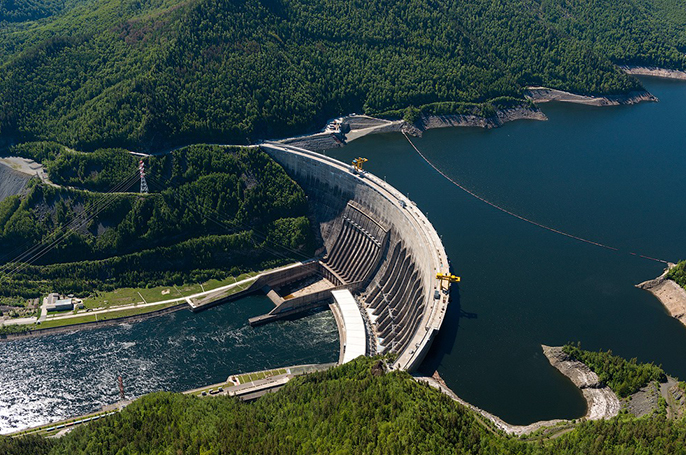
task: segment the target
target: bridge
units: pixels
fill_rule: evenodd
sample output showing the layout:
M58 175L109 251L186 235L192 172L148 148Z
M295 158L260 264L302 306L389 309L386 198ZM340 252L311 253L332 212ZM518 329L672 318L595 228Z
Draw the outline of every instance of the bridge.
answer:
M320 241L324 245L315 259L262 276L250 289L261 289L276 305L269 314L250 319L251 324L257 325L295 314L329 302L335 314L342 340L341 363L363 354L368 355L394 353L397 357L392 367L411 371L419 366L442 324L448 304L448 296L436 274L450 274L447 255L440 239L430 222L414 203L386 182L367 172L352 173L349 166L327 156L304 149L278 143L264 143L259 147L282 166L307 194Z

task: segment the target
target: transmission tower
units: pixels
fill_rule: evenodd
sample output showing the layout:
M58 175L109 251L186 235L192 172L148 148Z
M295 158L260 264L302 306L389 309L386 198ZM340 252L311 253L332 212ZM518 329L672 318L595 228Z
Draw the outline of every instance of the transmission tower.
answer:
M149 192L147 183L145 177L145 172L144 163L142 159L139 161L140 183L140 193L142 194L146 194Z

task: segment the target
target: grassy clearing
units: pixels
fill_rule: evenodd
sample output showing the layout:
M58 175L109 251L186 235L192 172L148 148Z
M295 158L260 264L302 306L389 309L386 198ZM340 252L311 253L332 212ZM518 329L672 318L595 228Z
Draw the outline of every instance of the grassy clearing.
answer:
M54 320L48 320L36 327L41 329L50 328L61 327L79 324L91 322L102 321L138 315L152 312L177 305L177 303L167 303L169 304L164 304L118 310L114 310L110 312L101 314L85 314L82 316L71 318L66 318Z
M150 288L122 288L109 292L100 293L96 296L87 298L83 300L84 306L91 309L131 305L142 303L150 303L178 298L180 299L190 295L199 293L204 291L208 291L240 281L255 276L261 272L251 272L242 274L237 277L230 276L222 280L210 280L201 284L185 284L182 286L162 286Z

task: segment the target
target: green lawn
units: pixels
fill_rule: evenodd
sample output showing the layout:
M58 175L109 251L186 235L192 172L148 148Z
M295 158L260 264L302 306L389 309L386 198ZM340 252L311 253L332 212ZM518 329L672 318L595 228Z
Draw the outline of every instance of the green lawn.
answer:
M175 303L164 304L114 311L104 314L97 314L87 313L82 316L71 318L52 320L48 320L36 327L41 329L48 328L62 327L66 326L91 322L108 320L131 316L147 313L174 306L177 304Z
M261 272L249 272L236 277L230 276L222 280L210 280L201 284L185 284L182 286L162 286L150 288L122 288L109 292L100 293L94 297L89 297L83 300L84 306L91 309L100 308L108 308L114 306L119 306L130 305L144 302L149 303L183 297L202 292L207 291L243 280L259 274Z
M122 306L136 305L174 299L182 299L187 296L205 291L208 291L256 276L262 272L248 272L235 277L230 276L222 280L210 280L201 284L186 284L182 286L163 286L151 288L122 288L109 292L100 293L96 296L83 299L85 309L115 308ZM53 320L55 314L67 314L71 311L57 312L51 312L46 321L34 328L52 328L119 318L147 313L176 305L181 302L170 303L150 306L129 308L98 315L91 313L79 312L80 317ZM255 280L250 281L217 294L206 297L206 299L215 300L229 296L248 288Z

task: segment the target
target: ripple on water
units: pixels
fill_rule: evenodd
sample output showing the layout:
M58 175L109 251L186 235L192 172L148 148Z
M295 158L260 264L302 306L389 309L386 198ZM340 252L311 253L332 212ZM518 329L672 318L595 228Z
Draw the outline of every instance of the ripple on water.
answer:
M14 341L0 344L3 367L0 371L0 433L6 433L94 411L119 400L118 377L122 376L127 397L134 397L158 390L180 391L222 381L230 374L303 363L319 363L335 361L338 356L338 333L333 316L328 311L315 313L298 320L279 322L255 328L247 324L248 318L268 311L274 306L263 296L253 296L197 314L181 311L131 324L120 324L103 328Z

